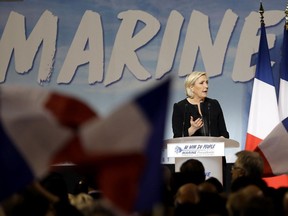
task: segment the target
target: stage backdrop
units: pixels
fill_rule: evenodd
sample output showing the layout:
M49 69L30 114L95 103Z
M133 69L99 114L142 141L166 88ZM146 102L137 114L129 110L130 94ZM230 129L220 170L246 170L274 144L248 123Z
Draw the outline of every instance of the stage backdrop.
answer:
M184 77L192 71L206 71L209 75L209 97L219 100L224 113L230 137L240 143L240 148L244 148L253 77L254 77L259 41L260 16L258 12L260 5L259 1L244 0L240 1L232 0L110 0L36 0L6 1L0 0L0 85L15 84L22 84L63 91L77 96L88 102L100 114L104 117L121 104L168 76L173 77L173 86L171 93L165 136L166 140L172 138L171 118L173 104L185 97L184 86ZM276 85L278 85L278 78L286 2L263 0L264 18L266 25L271 58ZM230 152L229 160L233 161L234 152Z

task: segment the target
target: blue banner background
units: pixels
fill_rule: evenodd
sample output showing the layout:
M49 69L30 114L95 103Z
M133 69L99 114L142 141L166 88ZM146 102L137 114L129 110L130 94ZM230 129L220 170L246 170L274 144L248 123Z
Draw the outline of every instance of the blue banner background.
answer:
M155 0L87 0L83 1L73 0L45 0L39 1L26 0L17 2L0 2L0 35L2 35L0 43L0 56L7 54L3 39L4 31L11 12L24 16L26 35L27 39L42 15L47 11L51 12L57 19L57 33L56 50L51 75L45 80L38 82L39 68L42 56L43 46L40 46L30 70L21 72L14 66L20 56L11 55L7 69L0 71L4 77L1 81L1 85L10 84L24 84L63 91L67 92L81 98L91 104L100 115L106 116L118 106L168 76L173 76L173 88L171 93L169 109L167 120L165 138L172 138L171 118L173 103L185 98L184 83L184 72L179 70L180 66L189 24L198 20L190 20L191 16L198 15L208 18L210 37L214 46L218 35L219 40L224 37L221 33L225 34L225 29L220 30L226 12L230 12L230 17L234 17L235 21L227 45L221 71L215 71L206 68L214 62L203 55L203 51L200 46L192 69L186 65L187 71L204 70L209 74L209 97L219 100L225 115L226 122L231 138L240 143L240 149L244 147L248 119L253 75L254 68L256 63L259 39L260 17L258 12L260 3L256 1L245 0L241 1L229 0L217 0L213 1L205 0ZM147 78L137 77L137 72L125 67L119 79L107 84L108 76L117 76L107 72L115 42L117 36L124 21L119 18L120 13L128 14L129 11L138 11L147 13L160 23L159 31L147 43L136 50L138 60L144 68L151 76ZM72 80L61 84L58 79L61 70L71 47L81 21L87 11L100 15L103 33L103 80L92 83L88 82L88 75L95 72L89 69L89 62L79 65L75 71ZM267 0L262 2L265 10L264 15L266 26L275 82L278 86L279 72L279 65L281 57L281 47L283 34L285 2L277 3ZM161 75L157 74L156 69L159 62L159 54L169 16L172 11L183 17L183 23L179 31L179 38L173 61L168 63L172 67ZM251 61L243 65L241 58L246 58L249 49L254 50L254 54L247 58ZM140 22L135 29L135 36L146 25ZM5 63L2 57L0 65ZM89 43L85 49L89 51ZM197 26L193 26L195 32ZM210 58L216 58L212 54ZM14 36L10 35L12 41ZM226 19L227 22L232 20Z

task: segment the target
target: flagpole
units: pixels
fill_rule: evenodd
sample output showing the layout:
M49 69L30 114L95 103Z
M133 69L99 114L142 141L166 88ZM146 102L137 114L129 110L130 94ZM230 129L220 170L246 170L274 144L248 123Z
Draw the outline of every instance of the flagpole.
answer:
M262 3L262 1L260 1L260 6L259 10L260 18L260 23L264 23L264 14L263 16L264 12L264 9Z

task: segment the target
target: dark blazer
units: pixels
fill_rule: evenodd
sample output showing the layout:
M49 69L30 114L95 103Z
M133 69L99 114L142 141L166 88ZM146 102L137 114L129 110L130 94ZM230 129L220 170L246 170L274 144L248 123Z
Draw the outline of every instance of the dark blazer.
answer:
M229 139L229 134L227 130L222 109L219 103L216 99L206 98L200 105L202 114L202 118L204 122L204 126L195 132L192 136L209 136L218 137L222 136ZM172 122L173 136L174 138L179 137L183 137L188 136L188 129L191 125L190 124L190 116L192 116L194 120L201 117L200 112L199 114L197 105L193 105L188 102L186 98L176 103L175 103L173 107Z

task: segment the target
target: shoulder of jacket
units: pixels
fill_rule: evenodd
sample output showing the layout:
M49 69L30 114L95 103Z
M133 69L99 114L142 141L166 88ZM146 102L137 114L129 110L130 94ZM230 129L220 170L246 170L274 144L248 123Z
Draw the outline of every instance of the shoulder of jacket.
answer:
M217 99L208 98L208 96L205 101L205 102L209 103L207 102L214 103L219 103Z
M189 102L187 100L186 98L182 100L175 103L175 104L179 105L183 105Z

